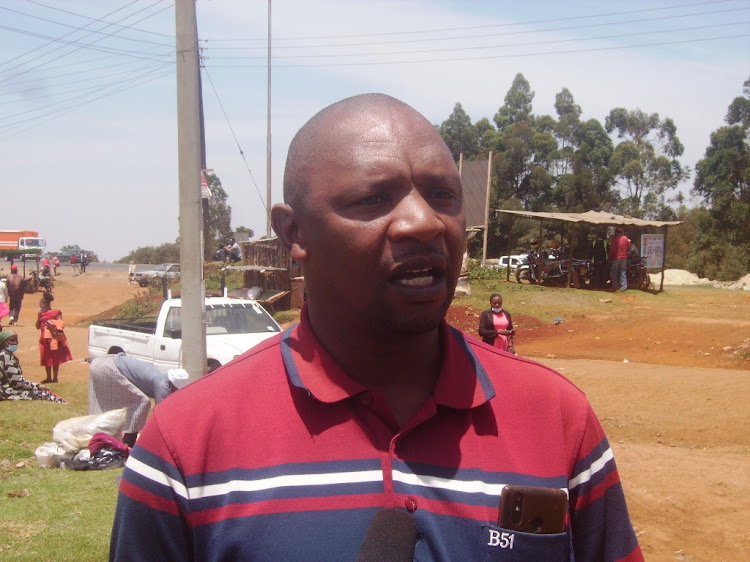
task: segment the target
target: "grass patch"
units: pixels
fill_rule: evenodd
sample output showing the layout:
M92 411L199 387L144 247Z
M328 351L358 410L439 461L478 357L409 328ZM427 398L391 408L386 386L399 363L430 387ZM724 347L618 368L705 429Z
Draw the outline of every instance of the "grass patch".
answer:
M53 388L69 400L68 406L42 401L0 401L0 559L25 561L52 560L89 561L106 560L109 547L109 539L117 494L116 478L123 470L79 471L40 468L34 454L36 448L46 442L52 441L52 428L60 421L87 413L87 382L60 383Z

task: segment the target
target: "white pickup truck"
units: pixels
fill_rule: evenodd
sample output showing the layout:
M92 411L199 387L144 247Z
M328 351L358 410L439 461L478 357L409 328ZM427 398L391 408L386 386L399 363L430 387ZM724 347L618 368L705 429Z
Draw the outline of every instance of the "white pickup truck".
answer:
M148 362L162 371L181 366L181 298L171 298L164 301L157 317L145 317L133 319L97 320L89 327L88 342L88 354L91 359L105 355L123 352L127 355ZM281 328L269 313L256 301L223 297L206 297L206 335L208 372L212 371L266 339L280 332Z

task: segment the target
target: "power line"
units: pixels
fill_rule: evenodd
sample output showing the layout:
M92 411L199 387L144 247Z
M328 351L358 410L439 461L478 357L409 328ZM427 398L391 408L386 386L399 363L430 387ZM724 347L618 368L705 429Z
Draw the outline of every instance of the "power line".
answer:
M101 21L101 19L95 19L85 15L62 9L56 6L51 6L32 0L25 0L29 3L41 6L47 9L54 10L82 18L91 20L95 22L97 21ZM149 34L167 38L173 40L174 40L174 34L166 34L143 29L139 29L131 26L119 26L127 29L137 31L141 33ZM171 3L165 8L157 13L174 7L174 3ZM148 7L152 7L164 1L165 0L159 0L155 3ZM126 6L125 7L129 6L137 2L137 0Z
M726 13L730 12L750 10L750 6L739 8L735 8L705 12L699 12L654 18L645 18L629 20L549 28L506 32L501 33L503 37L518 35L536 34L557 31L566 31L620 25L625 25L637 23L652 22ZM392 45L439 41L443 42L467 39L475 40L479 39L497 37L498 33L479 35L475 34L452 37L445 37L423 38L394 41L332 44L275 46L276 49L311 49L344 47ZM210 47L206 45L205 49L216 50L259 50L265 47ZM205 40L206 44L211 40Z
M499 24L491 24L479 26L470 26L450 28L411 30L392 32L384 32L365 34L350 34L327 36L306 36L289 38L277 37L274 41L285 41L331 39L356 38L414 34L437 33L452 31L463 31L479 29L498 28L545 23L579 20L650 12L685 8L697 6L723 4L734 0L715 0L710 1L670 6L615 12L608 12L597 14L537 20ZM251 39L221 39L213 41L233 41L237 42L246 41L268 41L265 38Z
M228 126L237 146L240 155L250 176L257 193L266 212L269 210L266 203L263 199L253 175L252 171L247 162L244 152L241 147L222 103L212 79L211 78L207 68L203 65L202 67L205 74L209 81L226 121Z
M27 69L17 74L12 76L6 77L6 81L7 80L31 71L40 68L45 65L54 62L59 59L72 54L84 47L80 47L71 51L61 53L56 57L50 60L43 62L36 66ZM141 13L145 10L150 8L161 2L163 0L158 0L160 1L148 7L126 16L117 21L118 22L109 23L105 28L130 18L134 15ZM141 22L152 17L157 14L151 14L137 21L130 24L131 26ZM5 70L6 73L18 67L32 61L27 61L24 63L20 63L13 67ZM52 52L46 52L30 60L36 60L51 53ZM102 40L101 38L88 44L85 44L88 49L91 45ZM84 39L89 36L93 34L93 32L89 32L81 39ZM78 30L82 31L90 24L87 24ZM76 31L72 31L64 35L63 37L70 35ZM49 41L51 42L43 46L44 47L49 45L55 41ZM155 13L159 13L165 9ZM120 10L116 10L114 13Z
M273 57L277 59L334 58L345 57L380 56L408 55L418 54L482 50L513 47L523 47L598 40L617 39L629 37L698 30L748 24L750 21L738 21L728 23L712 24L690 27L636 32L581 38L551 40L522 43L511 43L481 46L460 47L440 49L430 49L394 52L386 52L356 53L285 55ZM232 58L255 59L260 57L237 56L237 57L218 56L209 58L223 59Z
M175 68L171 68L166 71L135 83L124 85L120 88L103 94L93 98L85 100L65 108L65 112L61 111L50 112L46 114L7 125L9 126L0 130L0 141L8 140L14 136L22 124L24 132L45 124L58 118L70 111L99 100L167 76L174 74ZM41 120L42 117L50 117L47 119Z

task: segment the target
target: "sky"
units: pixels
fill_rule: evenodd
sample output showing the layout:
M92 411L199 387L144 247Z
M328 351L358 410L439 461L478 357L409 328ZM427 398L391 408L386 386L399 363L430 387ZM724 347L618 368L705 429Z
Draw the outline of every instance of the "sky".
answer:
M459 101L474 122L495 116L516 74L523 74L534 92L533 113L554 115L555 94L568 87L585 118L603 121L612 108L638 109L673 119L685 150L680 162L692 169L703 156L712 132L723 125L727 109L750 75L750 0L605 2L577 0L512 2L487 0L274 0L271 6L271 204L281 202L284 162L291 137L313 114L333 102L365 92L383 92L405 101L439 125ZM96 253L101 260L114 261L141 247L176 241L179 215L174 2L162 0L1 0L0 5L0 159L3 169L0 229L37 230L51 252L72 244ZM268 95L268 2L264 0L196 0L201 59L207 166L220 178L232 209L232 227L251 227L257 239L266 235L266 174ZM679 187L690 207L701 203L690 195L692 179Z

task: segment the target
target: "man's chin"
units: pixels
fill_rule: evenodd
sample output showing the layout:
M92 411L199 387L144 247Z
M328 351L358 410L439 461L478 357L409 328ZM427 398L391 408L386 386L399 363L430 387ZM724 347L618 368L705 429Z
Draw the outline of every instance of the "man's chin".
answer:
M397 333L417 335L435 330L443 320L450 305L450 301L439 308L426 307L391 316L388 320L388 328Z

